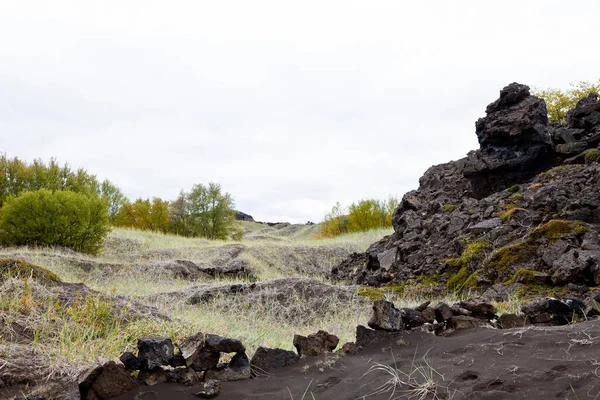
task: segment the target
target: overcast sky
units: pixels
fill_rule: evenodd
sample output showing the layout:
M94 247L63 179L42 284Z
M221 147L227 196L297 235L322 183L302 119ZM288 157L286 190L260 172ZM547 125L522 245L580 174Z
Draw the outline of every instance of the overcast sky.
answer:
M337 200L345 205L363 198L399 197L418 186L418 179L430 165L457 159L478 146L473 125L506 84L516 81L537 87L568 87L569 81L600 79L600 1L382 1L188 0L52 1L0 0L0 152L27 160L53 157L115 182L130 199L155 196L173 200L181 189L189 190L194 183L218 182L235 198L237 208L263 221L318 222Z

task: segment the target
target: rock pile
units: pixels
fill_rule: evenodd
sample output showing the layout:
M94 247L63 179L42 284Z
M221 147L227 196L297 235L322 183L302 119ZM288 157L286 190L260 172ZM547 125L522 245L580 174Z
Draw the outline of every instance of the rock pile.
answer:
M485 116L477 121L475 130L481 147L469 153L465 158L429 168L420 180L418 190L406 193L393 215L394 233L371 245L366 252L353 254L333 269L331 275L334 280L378 287L391 284L418 284L424 280L440 283L443 290L486 289L496 284L510 285L516 283L525 285L564 286L573 285L600 286L600 236L598 229L600 218L600 150L596 148L600 142L600 102L595 93L580 101L575 108L567 113L567 125L561 126L547 122L545 102L530 94L527 86L513 83L500 91L500 98L487 107Z
M250 361L246 354L246 349L241 341L212 334L198 333L175 345L170 338L160 337L140 338L137 343L138 355L126 351L120 356L121 365L112 361L89 370L80 380L79 387L82 399L105 400L121 395L141 385L152 386L162 382L172 382L189 386L199 386L197 397L210 398L218 396L223 382L248 379L272 370L290 366L307 356L319 356L333 352L339 344L339 337L322 330L307 336L295 335L292 341L298 353L281 349L258 348ZM356 327L356 341L343 344L338 352L343 355L354 355L373 343L397 338L409 330L424 330L440 336L448 336L457 330L484 327L503 329L523 327L530 325L562 325L600 316L600 290L591 293L588 300L545 298L522 307L522 314L504 314L497 316L498 310L488 298L482 297L461 301L451 305L441 302L433 307L429 301L414 308L398 308L390 301L378 300L373 303L373 313L367 327L360 325ZM220 363L223 353L232 355L228 363ZM133 378L132 371L139 371L137 377Z

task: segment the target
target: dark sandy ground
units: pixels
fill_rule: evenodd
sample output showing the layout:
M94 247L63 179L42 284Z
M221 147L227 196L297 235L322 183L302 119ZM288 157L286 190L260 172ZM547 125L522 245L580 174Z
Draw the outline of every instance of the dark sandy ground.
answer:
M355 356L308 357L293 366L248 381L224 382L219 399L226 400L263 399L308 400L391 399L578 399L600 399L600 319L568 326L501 330L482 328L460 331L447 338L439 337L423 332L411 332L400 335L394 340L373 344ZM199 389L169 384L160 384L153 387L144 387L118 399L156 400L163 399L199 399L194 395ZM373 394L377 388L393 378L393 374L377 369L365 375L375 363L395 367L402 372L399 380L412 382L412 387L398 382L392 395L393 384L386 393Z

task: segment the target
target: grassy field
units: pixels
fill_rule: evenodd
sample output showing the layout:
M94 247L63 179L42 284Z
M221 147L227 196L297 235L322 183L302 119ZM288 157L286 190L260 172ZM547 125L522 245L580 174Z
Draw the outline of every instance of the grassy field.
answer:
M366 324L371 315L372 299L359 295L359 286L334 285L326 279L329 271L350 253L364 251L371 244L392 231L378 230L319 240L314 238L319 226L285 225L271 227L256 223L244 223L245 235L241 242L210 241L125 229L115 229L107 237L103 253L96 258L65 249L51 248L0 248L0 268L2 259L19 259L48 270L23 269L23 273L9 276L0 274L0 381L27 384L49 382L44 390L56 380L59 392L65 381L75 382L78 376L94 364L116 359L125 351L135 351L137 337L154 335L167 336L177 341L198 332L211 333L240 339L246 345L250 358L258 346L291 349L294 334L306 335L322 329L339 336L341 344L355 339L356 325ZM180 263L188 261L204 268L223 267L233 262L244 263L257 278L251 282L243 278L227 279L202 275L192 278L178 275ZM457 297L432 298L417 286L409 286L401 296L385 295L399 307L412 307L426 300L454 303ZM519 298L498 305L500 313L517 311L520 306ZM255 285L251 291L231 294L228 289L232 284ZM39 276L52 276L53 272L63 283L40 281ZM207 300L191 301L194 297Z
M107 238L104 252L97 258L62 249L40 248L0 248L0 258L17 258L45 268L54 273L64 282L82 283L98 293L70 293L60 286L47 286L25 276L11 277L0 282L0 365L6 366L0 372L0 378L10 381L12 375L23 374L33 381L45 378L67 377L73 378L94 363L115 359L124 351L133 349L138 337L149 335L165 335L177 340L200 331L242 339L251 355L258 346L292 348L293 334L310 334L322 328L341 337L341 342L353 341L356 325L366 323L370 315L370 301L356 294L356 287L344 288L345 292L354 294L341 300L335 291L320 298L319 309L295 292L276 287L267 289L258 302L239 295L216 295L208 302L190 304L186 299L196 290L246 282L242 279L201 278L192 280L175 276L165 267L178 260L191 261L202 267L218 267L234 261L245 263L262 283L277 279L283 286L294 281L289 278L302 278L299 284L310 286L312 282L323 282L331 268L352 252L362 251L391 231L380 230L323 240L314 239L318 226L284 225L273 227L255 223L244 223L246 234L241 242L210 241L116 228ZM33 357L40 368L29 371L27 367ZM137 312L145 307L153 311L142 315Z

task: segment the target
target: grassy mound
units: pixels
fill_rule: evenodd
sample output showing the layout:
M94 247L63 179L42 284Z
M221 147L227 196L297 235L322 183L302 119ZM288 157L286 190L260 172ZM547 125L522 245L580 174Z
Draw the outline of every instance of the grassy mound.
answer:
M61 282L58 276L54 273L47 269L18 259L10 258L0 258L0 283L11 278L30 278L44 284L51 284Z

